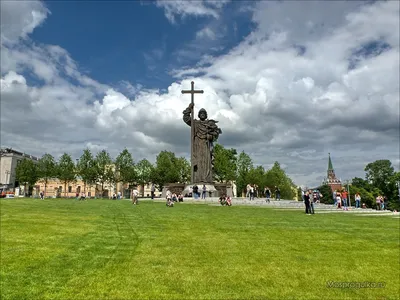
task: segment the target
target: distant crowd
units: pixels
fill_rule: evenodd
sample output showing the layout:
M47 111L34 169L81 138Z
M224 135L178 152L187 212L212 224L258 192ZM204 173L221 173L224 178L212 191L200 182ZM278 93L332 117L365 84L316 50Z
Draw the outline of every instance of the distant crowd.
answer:
M260 193L258 185L249 183L246 187L246 198L249 198L249 200L253 200L260 197L264 196L265 197L267 202L270 202L270 199L273 198L278 201L280 201L281 197L281 192L279 188L280 187L275 186L274 193L273 195L269 187L265 187L262 196Z

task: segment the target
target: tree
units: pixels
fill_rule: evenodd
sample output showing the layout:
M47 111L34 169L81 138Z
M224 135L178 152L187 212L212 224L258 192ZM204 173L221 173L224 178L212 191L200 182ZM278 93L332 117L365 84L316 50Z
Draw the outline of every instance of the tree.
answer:
M262 166L258 166L255 168L251 168L246 177L246 180L248 183L255 184L259 187L259 193L261 188L262 190L266 185L265 171L263 167Z
M371 208L374 207L375 207L375 199L380 193L381 192L375 189L373 192L371 192L362 187L357 186L353 185L348 186L350 190L350 194L352 198L351 201L355 203L354 196L357 193L359 193L361 197L361 203L365 203L367 207Z
M369 190L371 189L371 185L369 184L367 180L357 177L356 177L351 180L351 185L355 187L362 188L367 189L365 190Z
M109 184L109 198L111 198L114 192L112 188L116 183L118 179L117 178L117 174L115 170L115 166L111 164L106 167L105 178L105 182Z
M237 160L237 167L236 182L238 194L239 195L245 191L246 187L249 182L247 180L247 176L250 170L253 169L253 164L252 160L249 155L242 151L239 155L238 159Z
M285 171L281 168L279 163L276 161L271 169L266 172L266 184L271 188L271 192L274 193L274 188L275 186L279 187L281 193L281 197L285 199L291 199L295 196L295 192L293 190L293 183L291 179L286 175Z
M142 193L142 197L144 197L144 188L145 184L147 184L151 181L153 172L153 166L147 159L143 159L137 163L135 167L137 178L137 183L139 183L142 188L141 189Z
M179 182L180 176L180 167L178 163L178 160L173 152L165 151L165 150L160 152L156 158L156 164L153 172L152 173L152 181L156 186L160 191L166 183Z
M366 178L370 184L382 191L385 195L389 197L392 193L393 189L391 179L394 175L394 169L391 164L390 160L378 160L368 164L365 168L366 174Z
M190 163L186 158L182 157L178 158L177 159L177 165L179 176L178 182L182 183L186 183L190 182L191 178L191 167Z
M39 178L38 169L37 165L32 160L25 158L17 165L16 170L16 178L19 182L23 184L25 189L25 195L27 192L27 186L28 184L30 188L31 187L37 182Z
M321 195L322 193L322 197L320 200L321 203L332 204L334 203L333 194L332 190L330 186L326 184L323 184L317 188L319 191Z
M124 149L117 157L115 160L115 166L117 178L116 179L117 182L121 182L122 184L135 182L137 178L136 177L134 161L130 152L126 149Z
M77 164L77 175L81 177L84 183L84 191L86 194L86 186L89 185L89 187L94 184L95 184L96 180L96 174L94 158L90 150L89 149L85 149Z
M103 198L104 194L104 186L109 180L109 171L108 171L112 163L112 160L109 154L106 150L103 150L96 154L95 163L96 181L100 183L102 192L101 195Z
M394 174L390 179L392 190L393 188L392 195L390 196L388 208L392 210L396 209L398 212L400 209L400 170L399 172L395 172Z
M49 154L44 154L38 163L38 175L40 179L44 184L44 193L46 196L46 192L48 181L56 176L56 164L55 160L53 156Z
M64 153L60 158L56 168L57 172L57 177L60 181L60 182L64 184L64 195L66 198L67 194L67 184L76 180L76 176L75 167L74 163L70 155L66 153Z
M236 149L225 149L221 144L216 144L214 148L214 167L213 174L215 180L221 182L225 182L236 179L237 163L237 153Z

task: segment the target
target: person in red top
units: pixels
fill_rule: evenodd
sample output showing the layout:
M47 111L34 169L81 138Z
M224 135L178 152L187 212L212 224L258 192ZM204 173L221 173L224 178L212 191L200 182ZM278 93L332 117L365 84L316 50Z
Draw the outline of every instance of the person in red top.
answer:
M348 195L348 194L346 190L344 188L341 194L344 207L342 207L346 210L347 210L348 202L347 203Z

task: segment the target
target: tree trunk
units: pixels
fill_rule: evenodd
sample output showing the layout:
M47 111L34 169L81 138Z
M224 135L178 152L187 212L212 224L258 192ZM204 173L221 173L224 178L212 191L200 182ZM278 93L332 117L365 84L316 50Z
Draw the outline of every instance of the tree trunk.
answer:
M64 186L64 197L67 197L66 187L67 185L65 181Z

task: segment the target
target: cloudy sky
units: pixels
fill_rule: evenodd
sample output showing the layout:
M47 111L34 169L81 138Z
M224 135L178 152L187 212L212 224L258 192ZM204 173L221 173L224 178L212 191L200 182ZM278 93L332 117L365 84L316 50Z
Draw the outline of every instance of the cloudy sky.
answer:
M181 94L181 89L189 89L191 80L195 80L195 87L206 91L195 99L195 111L206 107L210 118L218 120L223 132L218 141L225 146L248 152L256 165L270 167L277 159L297 184L310 186L321 182L326 175L328 151L330 152L337 175L344 180L357 176L364 177L364 165L378 159L390 159L398 170L399 163L399 1L380 2L334 1L323 2L303 1L274 2L186 1L180 2L94 1L1 1L1 145L39 156L47 152L58 158L65 150L77 159L86 146L95 151L107 149L114 157L127 146L137 161L145 157L154 162L156 154L163 150L174 151L177 155L189 157L190 129L182 122L182 112L190 102L190 96Z

